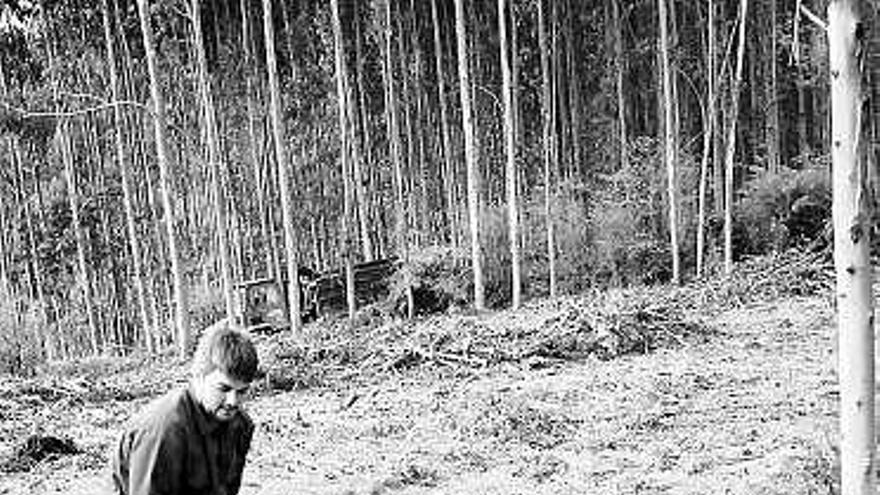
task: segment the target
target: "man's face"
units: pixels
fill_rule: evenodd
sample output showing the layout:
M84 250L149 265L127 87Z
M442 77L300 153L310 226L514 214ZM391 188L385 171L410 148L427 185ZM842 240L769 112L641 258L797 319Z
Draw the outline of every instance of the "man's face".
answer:
M250 383L232 378L220 369L216 369L198 380L196 386L198 399L209 414L220 421L227 421L233 418L239 411L246 398Z

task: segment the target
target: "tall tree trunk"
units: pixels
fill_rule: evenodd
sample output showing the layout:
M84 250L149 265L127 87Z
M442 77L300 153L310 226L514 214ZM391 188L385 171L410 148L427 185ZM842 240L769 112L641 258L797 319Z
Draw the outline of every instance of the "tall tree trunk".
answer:
M431 0L435 63L440 111L440 126L442 139L440 148L443 171L446 208L446 214L448 218L448 226L453 245L458 247L461 242L461 232L458 219L458 203L455 192L456 178L452 142L449 126L449 115L445 79L445 72L443 62L443 47L438 10L438 0Z
M716 130L713 140L713 201L714 212L717 219L723 217L725 192L724 185L724 158L723 154L724 142L724 117L726 113L723 103L724 80L720 77L718 67L718 26L724 26L724 9L719 9L718 5L714 0L710 0L709 9L714 21L708 23L709 36L711 41L709 58L714 67L715 76L710 80L714 94L709 106L714 112L713 126Z
M732 214L733 208L734 157L736 146L736 132L738 116L739 98L743 67L748 6L748 0L740 0L739 33L736 68L733 85L730 91L732 96L726 142L725 165L725 195L724 252L725 274L730 275L733 270L733 248L732 244L733 222Z
M408 52L405 41L406 30L403 23L402 6L399 6L395 22L399 34L397 38L398 57L400 66L401 92L401 103L403 107L403 134L406 138L406 152L402 166L404 171L402 184L405 202L405 212L409 228L406 231L408 244L419 243L422 227L420 223L422 217L416 209L415 179L414 175L416 156L415 140L414 136L410 86L409 81L410 66Z
M765 78L766 84L766 107L767 115L765 131L765 136L767 152L768 169L773 172L778 172L780 167L780 135L777 78L777 31L776 27L777 5L777 0L768 0L769 4L769 63L768 68L769 75Z
M354 20L355 28L356 80L361 134L359 160L359 164L355 171L355 177L358 196L358 205L362 242L363 255L365 261L374 259L376 255L372 240L373 221L371 213L372 196L367 186L370 173L374 166L372 155L372 147L370 127L370 115L367 97L368 90L365 86L362 41L364 33L361 27L362 20L358 3L354 3L355 13Z
M167 237L173 287L175 324L177 331L177 341L178 355L182 358L188 354L190 345L188 305L175 229L176 215L173 202L174 195L172 185L170 165L167 154L165 107L161 89L149 9L148 0L137 0L145 53L149 73L155 138L160 175L160 183L164 220Z
M343 43L339 5L338 0L331 0L333 12L332 17L334 36L335 70L336 75L338 118L341 157L340 162L343 181L343 195L344 211L341 221L343 249L342 256L345 264L346 296L349 318L354 318L356 309L355 284L353 265L353 247L352 236L350 231L353 214L352 198L354 193L352 185L350 158L349 154L350 146L349 126L347 117L349 104L348 94L346 90L346 71L344 62Z
M471 89L465 14L464 5L464 0L455 0L459 82L459 88L462 111L462 121L465 143L465 153L467 172L468 205L471 241L471 256L474 286L474 305L477 310L485 309L485 299L484 278L482 264L482 250L480 238L480 212L479 195L480 179L478 167L479 160L474 123L475 118L471 105Z
M543 149L545 208L550 294L554 298L557 294L556 255L553 198L554 181L553 176L553 153L554 143L553 120L553 108L555 104L552 98L552 79L550 67L550 52L551 48L548 42L547 24L544 12L543 0L537 0L538 13L539 51L541 55L542 81L542 112L543 134Z
M278 268L271 248L272 242L270 238L271 234L267 219L266 195L264 193L264 186L268 180L262 169L264 150L262 146L262 131L263 127L262 118L257 115L263 112L258 111L255 92L262 78L255 79L254 75L257 63L253 54L249 0L240 0L242 29L241 33L244 58L244 66L249 69L245 70L246 96L249 145L249 156L254 177L260 231L268 276L278 279Z
M565 24L566 36L566 55L568 95L567 94L569 117L570 119L571 173L576 175L578 181L584 180L586 176L586 170L582 169L580 140L581 128L580 99L579 80L576 63L576 46L574 40L574 34L573 23L576 16L574 9L581 4L580 0L567 0L566 5L566 20Z
M235 315L234 294L229 248L230 242L227 227L226 201L224 191L225 165L221 151L215 103L213 99L203 38L202 18L200 0L192 0L190 7L193 26L193 40L196 56L199 99L205 128L202 133L206 141L208 163L214 213L214 225L217 231L217 244L216 249L219 254L220 274L227 318L231 318Z
M675 168L676 156L674 118L673 110L675 107L672 96L672 76L670 70L670 51L669 44L667 0L658 0L658 13L660 29L660 48L661 71L664 118L664 154L667 176L668 214L670 244L672 259L672 282L677 285L680 283L680 270L677 219L677 201Z
M9 256L13 248L7 237L7 198L0 194L0 297L10 297L15 292L10 280L9 273Z
M430 127L423 102L424 96L422 70L422 52L418 35L419 31L416 0L410 0L410 14L407 18L407 22L410 41L410 48L413 54L412 65L412 80L413 98L415 105L415 123L412 134L417 144L418 182L419 195L418 215L420 219L418 222L420 234L427 233L424 238L430 242L436 240L430 238L430 234L438 232L433 223L433 212L430 206L430 194L427 181L428 174L426 150L426 142L429 138L424 129Z
M624 79L626 68L626 62L623 47L623 28L620 10L620 2L623 0L611 0L612 22L612 26L614 43L615 75L617 106L617 120L619 148L619 164L621 170L627 170L628 166L627 153L626 99L624 89Z
M707 0L708 15L707 20L707 95L705 107L703 114L703 131L704 135L700 174L698 205L698 215L696 253L696 276L700 278L703 274L705 251L706 221L709 165L710 156L714 156L713 146L716 123L715 80L716 76L715 63L715 34L714 27L715 17L714 13L715 9L714 0Z
M875 413L874 330L872 283L873 268L870 259L870 229L868 168L866 131L871 114L863 83L868 30L863 26L857 0L833 0L828 7L828 38L831 81L834 251L838 322L840 401L840 432L841 495L866 495L876 493Z
M810 145L808 133L806 100L807 102L807 84L805 71L803 62L799 60L800 54L795 52L796 67L797 75L795 84L797 96L797 117L798 151L799 155L804 156L810 151ZM793 31L796 40L800 38L799 29L801 15L800 8L802 4L802 0L796 0ZM795 43L795 50L800 50L800 45Z
M513 113L512 78L509 59L511 50L508 38L507 17L508 4L506 0L498 0L499 47L502 73L505 148L506 154L506 168L505 173L508 216L508 233L510 245L511 259L512 289L512 308L520 308L522 296L520 258L520 245L518 207L516 153L516 145ZM513 20L511 24L515 24L515 18L511 12Z
M277 167L277 176L281 198L287 271L287 291L288 315L294 335L299 338L302 328L300 289L298 277L298 259L297 246L292 215L290 183L290 172L287 161L281 110L281 98L274 39L272 0L263 0L263 35L266 53L266 68L268 75L270 99L270 116L273 134L274 154Z
M409 245L407 235L407 222L404 208L403 177L400 136L396 98L395 82L393 60L393 21L392 0L386 0L384 35L385 35L385 51L383 61L383 67L385 94L385 118L387 126L386 130L390 156L394 169L393 176L394 198L395 232L397 253L407 265L409 261ZM407 283L406 288L408 318L412 318L414 314L414 298L411 284Z

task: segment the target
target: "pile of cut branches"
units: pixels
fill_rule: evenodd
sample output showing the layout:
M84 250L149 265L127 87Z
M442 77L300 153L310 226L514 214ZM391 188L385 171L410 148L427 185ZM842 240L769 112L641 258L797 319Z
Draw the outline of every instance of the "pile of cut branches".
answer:
M694 300L694 309L711 310L720 310L745 306L750 304L774 301L782 298L831 294L834 286L834 273L833 262L829 251L807 252L796 250L789 250L782 252L748 259L735 265L733 273L729 277L721 276L696 282L687 288Z

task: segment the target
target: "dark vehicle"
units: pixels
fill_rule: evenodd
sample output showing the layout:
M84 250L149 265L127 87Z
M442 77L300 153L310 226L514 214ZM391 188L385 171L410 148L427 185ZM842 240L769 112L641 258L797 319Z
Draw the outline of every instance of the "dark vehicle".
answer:
M237 319L252 332L277 332L289 327L287 307L287 283L270 277L241 282L237 285L238 295ZM299 267L301 316L305 322L313 320L318 316L346 310L345 275L344 270L340 269L326 272L320 274L306 267ZM377 301L388 294L390 278L399 265L397 258L389 258L354 265L355 279L355 295L358 306Z

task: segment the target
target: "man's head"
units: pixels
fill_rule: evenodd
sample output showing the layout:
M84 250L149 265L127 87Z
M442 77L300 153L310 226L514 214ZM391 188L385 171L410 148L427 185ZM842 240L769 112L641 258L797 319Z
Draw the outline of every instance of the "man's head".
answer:
M222 421L230 420L237 414L241 405L244 401L251 383L257 375L258 361L256 350L248 334L243 330L230 324L227 318L208 327L200 338L191 367L191 379L197 399L209 414Z

